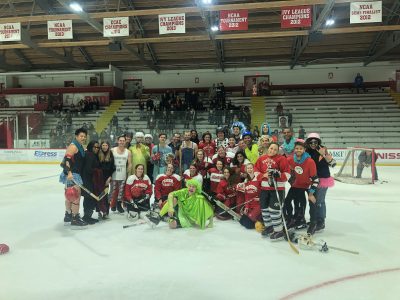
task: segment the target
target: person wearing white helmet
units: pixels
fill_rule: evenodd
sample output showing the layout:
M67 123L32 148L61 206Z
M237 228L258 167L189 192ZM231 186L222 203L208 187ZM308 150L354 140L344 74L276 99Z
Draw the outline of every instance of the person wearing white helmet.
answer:
M142 142L144 142L144 138L145 136L143 132L136 132L135 137L136 143L129 148L130 153L131 151L132 163L132 168L130 174L131 175L133 175L137 165L142 164L144 167L144 174L147 174L147 162L149 161L150 157L150 151L148 147Z
M307 152L315 162L317 169L317 175L319 179L319 183L314 194L316 201L315 203L310 201L310 223L307 232L312 235L316 232L321 231L325 228L326 208L325 199L328 188L333 187L334 185L334 179L331 177L329 167L334 167L336 163L332 155L327 148L321 145L321 139L318 133L310 133L307 137L306 142Z

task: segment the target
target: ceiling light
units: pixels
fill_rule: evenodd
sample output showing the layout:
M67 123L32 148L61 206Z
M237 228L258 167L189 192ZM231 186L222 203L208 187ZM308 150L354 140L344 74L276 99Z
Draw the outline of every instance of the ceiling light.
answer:
M82 12L83 10L82 6L79 3L75 2L71 2L73 3L69 3L71 4L69 5L72 10L76 12Z
M326 19L326 24L324 25L328 26L331 26L335 24L335 20L333 19L328 19L327 21Z
M212 4L212 0L202 0L202 3L206 5L208 5Z
M219 30L219 27L215 25L211 26L210 30L211 28L211 31L215 32Z

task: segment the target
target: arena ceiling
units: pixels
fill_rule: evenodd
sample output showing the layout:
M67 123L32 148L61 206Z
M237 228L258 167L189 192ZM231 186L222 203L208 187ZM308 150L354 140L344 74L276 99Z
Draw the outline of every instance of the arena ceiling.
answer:
M312 64L361 62L368 64L374 61L399 61L400 53L400 0L382 0L383 23L349 24L349 2L355 1L343 0L245 1L233 0L212 0L212 5L206 5L200 0L77 0L83 7L83 13L73 12L69 7L70 1L62 0L2 0L0 4L0 23L21 22L22 28L22 42L0 42L0 69L6 71L56 69L85 69L104 68L111 64L123 70L153 70L157 73L161 70L209 68L222 69L234 67L279 66L288 65L292 67ZM313 5L314 20L312 28L281 29L280 20L280 7L307 4ZM219 10L248 9L248 31L237 31L211 32L210 27L217 21ZM102 18L128 15L130 19L130 36L112 40L102 36ZM159 35L158 14L186 12L186 34ZM47 40L47 20L73 20L73 30L74 38L70 40ZM118 41L122 46L120 51L110 51L109 44ZM326 18L334 18L335 24L329 27L325 26ZM312 33L321 32L323 36Z

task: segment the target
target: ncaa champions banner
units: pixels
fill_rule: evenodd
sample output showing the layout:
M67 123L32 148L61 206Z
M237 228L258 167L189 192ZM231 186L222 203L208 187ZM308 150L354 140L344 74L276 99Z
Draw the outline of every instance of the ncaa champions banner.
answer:
M286 28L307 27L311 27L312 23L312 6L291 6L289 7L282 7L281 12L281 28Z
M21 39L21 23L7 23L3 24L0 24L0 40L1 42L14 41L20 41Z
M374 1L372 2L354 2L350 3L350 24L357 23L365 23L382 22L382 1Z
M47 22L48 32L48 38L49 40L54 39L71 39L73 38L72 25L72 20L60 20L58 21L49 21Z
M248 10L224 10L220 11L220 30L223 31L231 31L244 30L248 30Z
M158 16L159 26L159 34L183 33L185 33L186 32L185 27L185 13L180 13L182 14L172 14L160 15Z

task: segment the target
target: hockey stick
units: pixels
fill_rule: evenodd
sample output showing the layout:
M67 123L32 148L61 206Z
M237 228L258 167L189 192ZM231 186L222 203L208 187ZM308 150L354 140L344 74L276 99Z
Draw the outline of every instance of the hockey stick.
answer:
M342 248L332 246L328 246L326 242L322 240L318 243L314 242L311 235L309 234L301 234L295 236L294 239L295 243L297 240L297 242L301 249L303 245L306 249L312 249L316 248L321 252L328 252L329 248L335 250L349 253L357 255L359 255L359 252Z
M95 195L85 187L82 185L76 182L75 179L72 179L73 184L74 183L87 193L97 201L99 201L99 200L98 196Z
M209 195L205 192L203 190L202 194L211 202L214 202L227 213L233 217L235 219L233 220L239 221L241 218L241 216L235 212L230 208L223 203L217 199Z
M147 224L147 222L145 221L141 221L143 222L137 222L132 224L126 225L123 226L123 230L124 229L137 226L145 224Z
M108 186L106 187L105 188L101 194L100 193L98 197L99 201L103 199L108 193L109 192L109 188Z
M291 248L295 253L299 254L299 251L291 241L289 233L287 227L285 219L283 213L283 208L281 202L281 201L277 187L277 183L275 178L273 178L274 185L274 189L276 193L276 195L279 205L281 213L282 220L284 227L285 234L287 238L288 243Z
M234 206L231 208L229 208L229 211L235 211L233 210L240 206L243 206L248 203L252 202L255 198L252 199L247 201L241 204L239 204L235 206ZM227 212L222 212L218 214L221 215Z
M328 252L329 249L331 249L344 252L350 253L355 255L359 255L359 252L357 251L350 250L337 247L332 246L328 246L326 242L321 240L320 243L314 243L322 248L319 250L322 252Z

